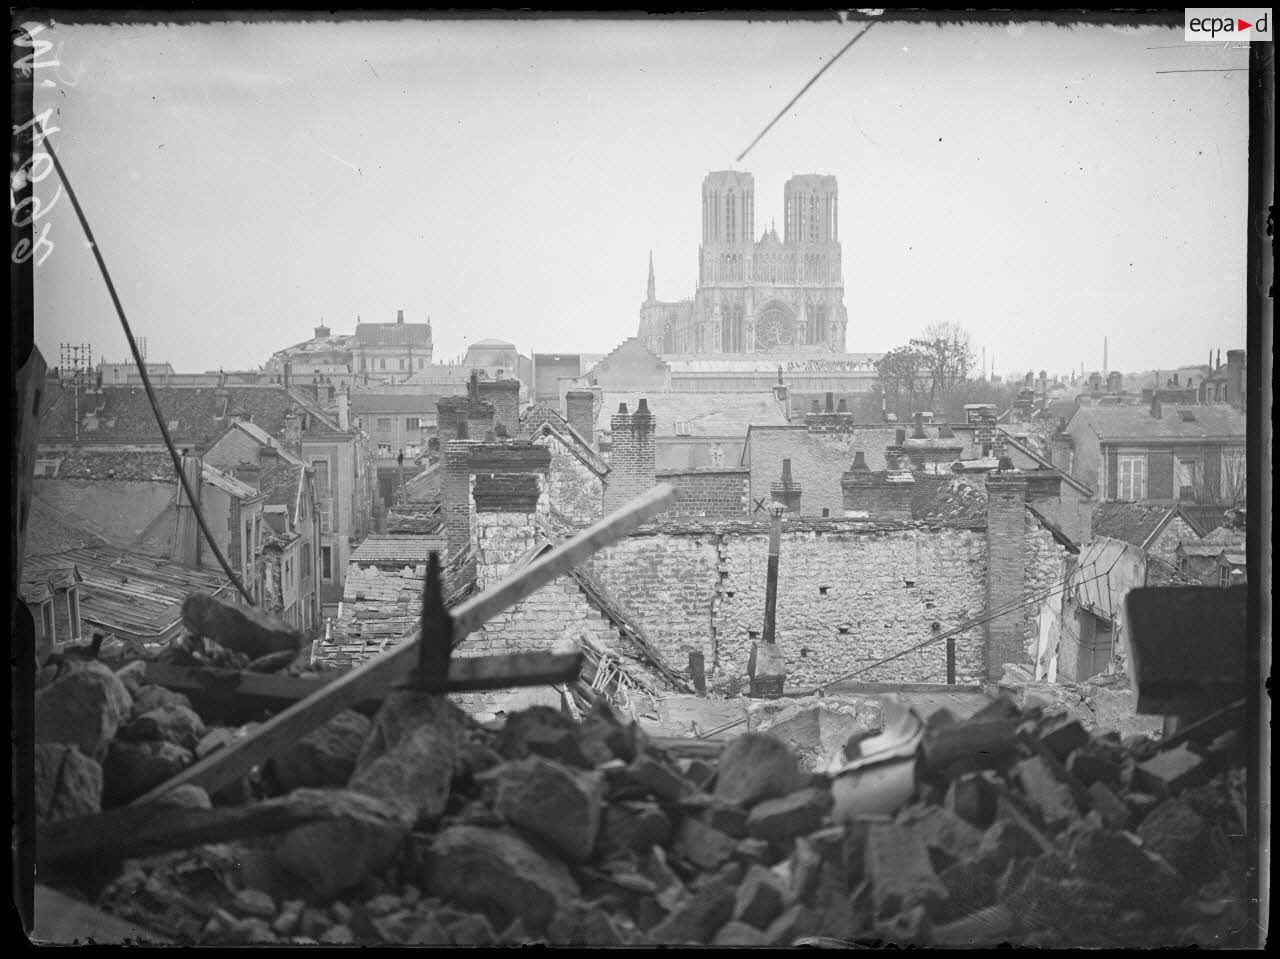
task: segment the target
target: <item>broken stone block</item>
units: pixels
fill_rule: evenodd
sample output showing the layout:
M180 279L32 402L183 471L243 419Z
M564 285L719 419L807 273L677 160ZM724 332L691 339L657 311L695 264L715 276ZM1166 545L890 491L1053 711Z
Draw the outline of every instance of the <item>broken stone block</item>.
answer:
M708 877L708 882L669 912L667 917L648 932L652 942L666 945L689 944L701 945L711 940L717 930L730 920L734 906L736 873L722 872Z
M346 710L338 714L324 724L273 757L268 762L269 771L280 789L287 792L300 787L316 788L346 786L354 772L362 747L372 728L372 720L353 710Z
M212 808L212 802L206 790L191 783L184 783L175 787L157 798L157 802L161 804L186 808L207 809Z
M348 945L356 943L356 939L352 930L346 925L339 924L330 926L320 935L318 943L328 945Z
M715 829L696 819L686 818L677 830L673 850L678 855L704 870L715 870L732 857L737 845L735 839Z
M805 776L791 750L781 741L767 734L748 733L729 742L721 754L714 794L718 798L749 807L762 800L782 797L802 787Z
M657 804L649 802L622 801L608 804L604 809L596 844L597 853L603 860L625 852L645 853L654 845L665 845L671 840L672 826L670 818Z
M737 840L733 855L734 860L749 866L755 864L768 865L772 863L771 844L764 840L751 838Z
M1080 878L1111 886L1125 894L1131 902L1139 907L1167 909L1176 908L1182 897L1179 893L1181 884L1179 876L1170 864L1144 847L1137 837L1127 832L1097 828L1083 830L1075 837L1070 850L1075 868Z
M1114 829L1125 829L1131 817L1131 812L1121 799L1103 781L1099 780L1094 782L1089 786L1088 791L1093 810L1098 813L1107 827Z
M452 945L461 946L483 946L495 944L496 936L489 921L484 915L474 913L456 920L448 925L445 930Z
M952 860L967 860L976 856L983 838L983 832L961 817L940 806L912 806L902 811L897 818L898 824L911 829L924 841L927 847L939 850Z
M1196 753L1185 742L1174 748L1160 752L1150 759L1139 764L1138 769L1144 777L1150 777L1147 783L1134 783L1135 788L1156 792L1149 780L1159 781L1163 788L1163 793L1167 795L1206 780L1211 774L1209 763L1201 756Z
M967 773L954 780L949 786L944 801L945 808L979 829L987 829L995 819L998 796L996 788L985 776L979 773Z
M106 665L90 661L64 674L58 679L35 693L35 743L62 743L76 746L84 756L101 763L119 727L129 716L132 701L124 685Z
M776 875L770 870L758 865L750 868L735 894L733 919L759 930L767 929L770 923L782 912L788 898L786 889Z
M57 743L41 743L35 746L34 785L36 818L40 824L100 812L103 789L103 773L101 765L83 754L76 746Z
M724 925L716 935L712 943L716 946L726 947L731 946L760 946L767 945L765 933L760 929L749 924L734 920Z
M276 915L276 903L269 894L256 889L242 889L237 892L232 901L231 908L241 915L270 919L274 919Z
M537 754L559 762L589 769L593 764L584 756L578 741L579 725L557 709L543 705L534 705L508 715L495 744L498 752L506 759L521 759L531 754Z
M944 925L933 925L930 931L930 944L959 948L995 946L1006 942L1016 923L1016 918L1006 905L997 904L977 911Z
M147 685L146 674L146 662L142 660L134 660L117 670L115 674L132 698L137 696L143 686Z
M1078 819L1081 813L1074 800L1069 786L1058 778L1046 760L1040 756L1032 756L1018 763L1016 767L1016 774L1024 794L1050 829L1056 829Z
M626 777L628 781L642 788L660 800L668 802L675 802L689 795L693 790L692 784L670 765L648 754L644 754L637 757L626 769Z
M378 873L391 863L414 822L413 809L406 804L383 800L351 790L333 789L298 789L290 794L290 801L322 810L327 818L295 828L274 841L272 847L276 860L282 869L305 881L319 897L327 899L358 884L367 877Z
M772 841L780 841L819 829L832 804L830 791L809 787L779 798L763 800L754 805L748 816L747 829L749 835Z
M597 774L576 771L555 762L534 755L521 760L507 762L484 775L497 781L494 811L522 830L543 839L569 862L585 863L591 856L600 827L604 785Z
M694 758L682 760L678 763L682 773L698 790L709 790L712 786L717 770L714 764L701 759Z
M444 812L465 734L468 719L457 707L442 697L402 690L391 694L379 711L358 757L348 788L368 795L413 805L420 820L434 820Z
M1137 829L1137 835L1148 849L1161 857L1194 883L1201 884L1217 875L1226 865L1214 840L1211 822L1198 813L1184 799L1170 799L1155 807L1143 820Z
M422 884L425 891L484 913L503 929L518 916L530 930L541 931L547 927L561 904L578 898L578 886L563 863L544 856L515 834L467 826L452 826L439 833L433 841Z
M925 906L918 904L903 910L890 918L876 921L874 925L874 933L876 938L897 944L919 944L928 940L930 933L930 926L928 918L928 911Z
M769 926L764 932L764 945L777 946L790 946L796 939L805 934L806 927L813 921L808 908L798 903L787 908Z
M749 813L741 807L714 800L703 812L701 818L708 826L736 839L741 839L748 835L747 822Z
M126 742L117 740L111 743L103 767L103 805L108 808L126 803L173 778L194 761L193 752L171 743L162 741Z
M1072 752L1090 743L1090 736L1081 723L1076 719L1067 714L1060 714L1040 722L1036 735L1042 745L1061 761L1065 761Z
M1010 862L1040 856L1048 844L1035 835L1029 825L1016 822L1011 818L1001 817L985 832L975 859L994 875L1002 873Z
M133 701L132 711L134 716L139 716L156 709L168 706L180 706L190 709L194 709L192 702L188 697L181 693L170 690L162 686L152 684L142 687Z
M571 901L561 905L547 930L547 939L554 945L613 947L627 945L626 940L608 915L596 905L577 901Z
M938 877L948 891L950 900L946 915L965 916L992 904L996 896L996 878L991 869L981 863L973 861L959 861L938 872Z
M949 896L948 890L935 874L925 844L914 831L893 824L873 823L868 831L866 851L866 873L872 884L872 896L876 917L889 918L916 905L932 909L945 902Z
M118 738L128 741L163 741L173 743L185 749L194 750L205 735L205 726L200 716L192 709L180 705L170 704L136 716L118 732Z
M304 640L302 633L278 618L256 607L238 605L201 593L192 593L187 596L182 608L183 624L190 635L211 639L226 649L242 653L252 660L274 653L300 650Z
M1081 748L1072 753L1067 762L1067 769L1087 787L1099 781L1112 790L1122 787L1122 765L1120 760L1088 748Z

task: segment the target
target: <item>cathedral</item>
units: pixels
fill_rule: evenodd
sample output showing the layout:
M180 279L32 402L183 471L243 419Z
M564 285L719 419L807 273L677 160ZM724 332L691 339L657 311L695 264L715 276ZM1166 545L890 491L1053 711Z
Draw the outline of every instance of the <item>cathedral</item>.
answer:
M654 353L667 356L714 356L760 354L814 357L844 353L847 322L838 231L838 196L835 176L808 174L792 176L784 186L784 230L781 239L773 225L755 240L753 176L747 172L723 171L707 174L702 187L702 240L699 253L699 282L693 299L667 303L656 298L653 264L650 256L647 296L640 313L639 339Z

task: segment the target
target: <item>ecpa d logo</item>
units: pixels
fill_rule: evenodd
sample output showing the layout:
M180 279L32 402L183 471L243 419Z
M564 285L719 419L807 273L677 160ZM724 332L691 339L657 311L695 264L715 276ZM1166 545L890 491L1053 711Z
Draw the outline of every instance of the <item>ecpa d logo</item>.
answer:
M1267 8L1186 8L1184 37L1185 41L1231 41L1238 42L1269 41L1273 39L1270 28L1272 10Z

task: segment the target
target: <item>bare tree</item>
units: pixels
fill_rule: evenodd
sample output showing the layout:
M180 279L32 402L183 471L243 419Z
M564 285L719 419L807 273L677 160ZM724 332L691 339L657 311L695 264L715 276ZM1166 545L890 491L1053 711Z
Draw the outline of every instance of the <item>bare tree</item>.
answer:
M925 358L921 351L911 346L897 347L883 355L876 365L880 386L887 401L898 415L914 411L917 396L923 393ZM905 399L905 410L902 405Z
M937 322L926 327L921 336L910 341L910 346L921 354L923 361L923 368L930 380L929 395L931 410L938 400L948 397L959 384L966 380L973 363L973 354L970 337L967 331L956 322Z

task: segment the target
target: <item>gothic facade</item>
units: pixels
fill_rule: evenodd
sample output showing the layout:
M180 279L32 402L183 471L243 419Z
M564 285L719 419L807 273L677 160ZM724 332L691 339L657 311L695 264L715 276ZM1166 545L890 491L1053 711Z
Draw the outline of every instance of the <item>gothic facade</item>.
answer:
M748 354L809 355L844 352L847 325L838 228L838 191L835 177L815 174L795 175L784 186L784 231L781 239L772 225L755 240L753 176L747 172L723 171L707 174L702 186L703 232L699 255L699 283L693 299L666 303L656 298L653 264L650 258L647 296L640 313L639 339L653 352L664 355L739 355Z

